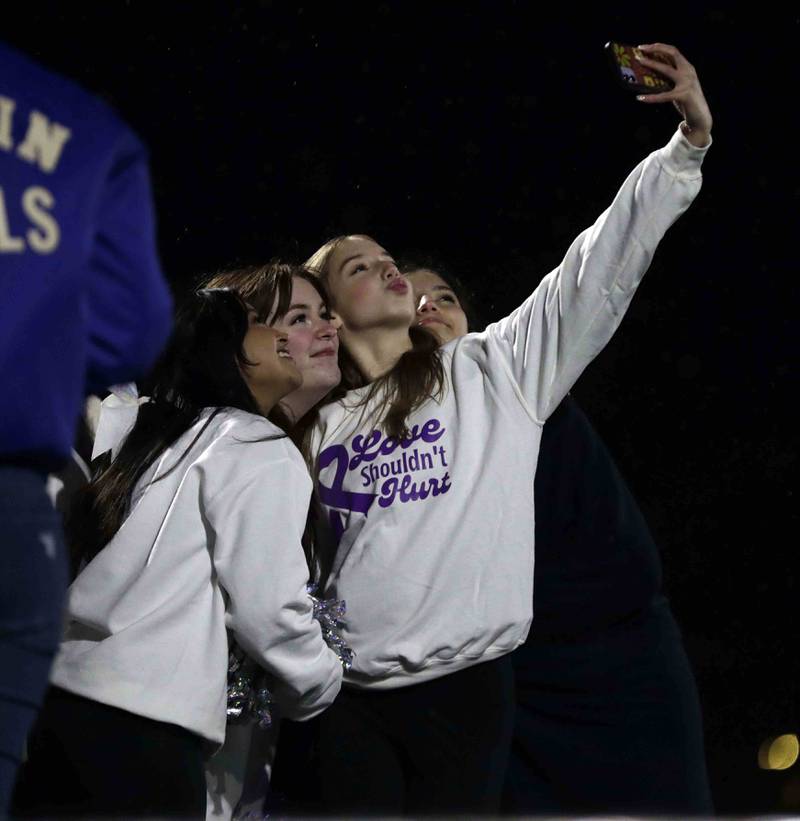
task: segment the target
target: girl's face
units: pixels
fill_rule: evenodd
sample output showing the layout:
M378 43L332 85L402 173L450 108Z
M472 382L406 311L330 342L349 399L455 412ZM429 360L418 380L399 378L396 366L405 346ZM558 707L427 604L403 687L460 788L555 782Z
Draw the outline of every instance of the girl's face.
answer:
M408 273L407 277L412 286L416 307L416 324L433 333L440 343L444 344L468 332L468 321L455 293L439 275L425 268Z
M245 381L262 408L271 401L273 404L301 385L302 377L288 349L288 337L286 333L259 321L255 309L248 305L248 320L249 326L243 341L243 348L245 356L252 365L243 366L242 370Z
M380 246L370 239L358 237L348 237L337 246L329 258L327 268L328 274L327 283L336 313L341 319L344 329L350 333L384 327L410 327L414 323L415 314L412 291L405 277L400 274L392 257Z
M302 385L297 392L300 396L287 397L294 409L298 401L307 406L302 410L303 414L339 383L341 376L338 364L338 347L339 343L337 330L341 323L338 318L332 317L323 298L311 283L301 277L293 277L291 305L283 317L273 323L273 327L287 337L287 349L302 377Z

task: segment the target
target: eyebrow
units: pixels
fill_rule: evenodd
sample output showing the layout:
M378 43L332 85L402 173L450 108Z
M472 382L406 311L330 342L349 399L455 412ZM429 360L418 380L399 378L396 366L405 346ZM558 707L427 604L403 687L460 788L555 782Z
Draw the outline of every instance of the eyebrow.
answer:
M360 258L364 255L360 253L351 256L342 261L340 266L340 270L343 270L346 265L350 262Z
M343 260L339 267L339 271L343 270L348 263L357 259L362 258L366 255L362 253L357 253ZM396 260L387 252L383 249L381 249L381 256L385 256L389 259L396 264Z
M305 311L311 313L314 309L313 305L302 303L293 303L286 310L285 317L289 313L295 310ZM317 310L322 314L326 312L330 312L330 308L327 302L322 299L321 298Z

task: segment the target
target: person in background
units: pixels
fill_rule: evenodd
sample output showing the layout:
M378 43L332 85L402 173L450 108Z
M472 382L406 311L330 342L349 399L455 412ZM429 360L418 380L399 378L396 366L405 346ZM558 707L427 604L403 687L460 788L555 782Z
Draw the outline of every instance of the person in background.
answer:
M712 808L705 761L700 705L693 676L676 622L661 588L662 576L658 551L640 509L603 442L574 398L568 394L544 424L534 484L536 562L534 572L535 617L527 640L511 656L515 674L516 704L514 731L502 809L511 814L584 813L711 814ZM475 328L471 299L457 278L430 258L423 264L406 261L401 268L414 289L418 323L444 345Z
M45 691L50 665L60 639L67 572L61 522L46 493L47 476L67 464L85 396L110 384L137 378L151 366L170 332L172 301L158 261L146 150L130 129L104 104L76 85L0 42L0 279L4 294L0 310L0 380L4 395L0 421L0 544L3 571L0 575L0 816L6 810L27 735Z

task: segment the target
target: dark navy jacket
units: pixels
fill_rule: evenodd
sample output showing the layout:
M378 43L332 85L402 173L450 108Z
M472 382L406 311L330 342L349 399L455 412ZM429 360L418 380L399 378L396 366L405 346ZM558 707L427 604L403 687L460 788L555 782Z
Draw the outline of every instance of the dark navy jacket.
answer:
M140 376L152 364L165 341L171 325L171 297L161 274L156 248L151 193L145 148L128 127L105 105L74 84L52 73L0 42L0 387L0 463L30 464L48 471L58 467L68 455L85 394Z
M660 590L662 580L659 554L643 516L604 444L573 398L568 395L548 419L543 430L534 488L536 513L534 591L534 616L528 644L541 640L577 637L603 629L647 606ZM517 650L521 661L525 651Z

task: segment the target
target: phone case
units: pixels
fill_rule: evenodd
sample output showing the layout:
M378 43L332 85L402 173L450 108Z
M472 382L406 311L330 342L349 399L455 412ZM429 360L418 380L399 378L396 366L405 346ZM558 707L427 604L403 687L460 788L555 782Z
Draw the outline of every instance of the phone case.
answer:
M637 94L652 94L671 90L675 86L672 82L645 67L636 59L636 55L642 53L634 46L613 42L609 42L605 46L614 74L625 88Z

